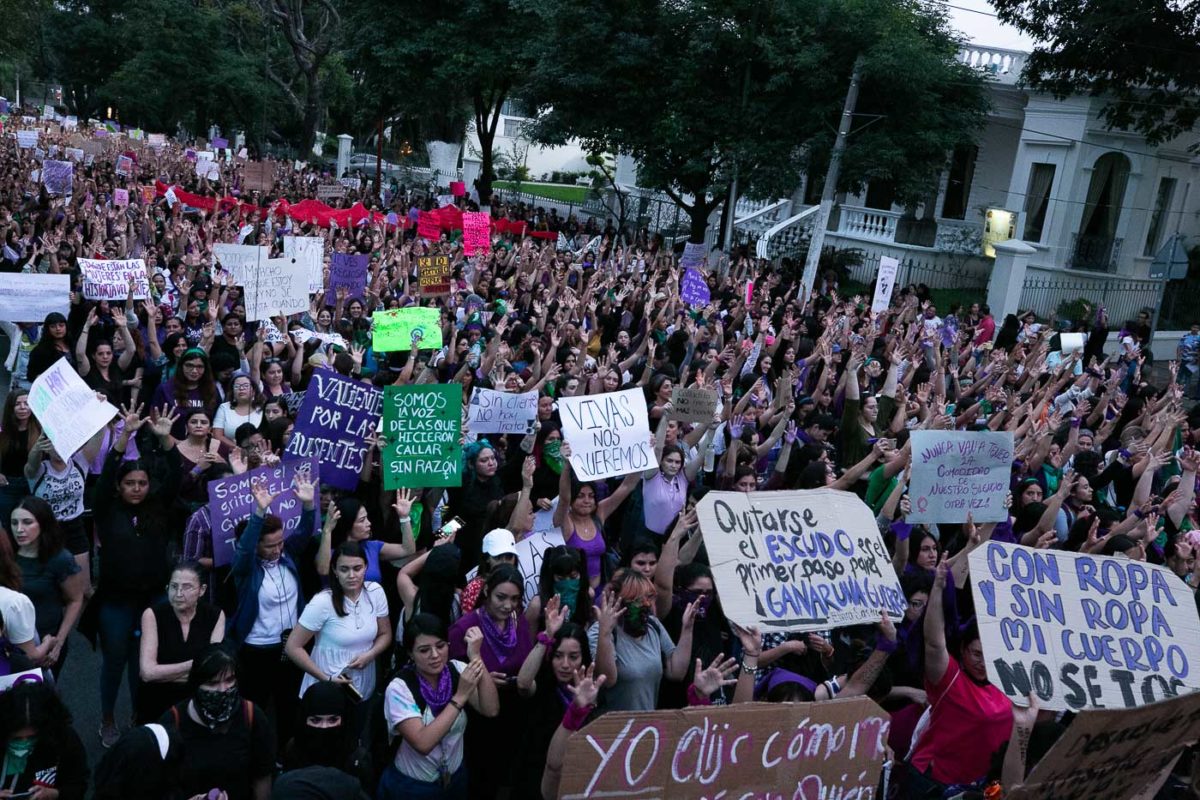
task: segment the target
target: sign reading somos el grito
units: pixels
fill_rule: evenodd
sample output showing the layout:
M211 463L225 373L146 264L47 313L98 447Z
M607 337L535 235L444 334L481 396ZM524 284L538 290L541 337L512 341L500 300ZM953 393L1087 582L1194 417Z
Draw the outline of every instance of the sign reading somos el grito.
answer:
M1036 691L1042 709L1065 710L1136 707L1200 688L1200 623L1192 590L1167 568L1123 558L1036 549L990 541L969 555L974 597L989 680L1017 703Z
M894 619L902 619L907 604L870 508L852 493L826 489L802 491L736 492L708 492L696 507L725 616L743 626L757 625L761 630L806 632L879 622L881 610Z

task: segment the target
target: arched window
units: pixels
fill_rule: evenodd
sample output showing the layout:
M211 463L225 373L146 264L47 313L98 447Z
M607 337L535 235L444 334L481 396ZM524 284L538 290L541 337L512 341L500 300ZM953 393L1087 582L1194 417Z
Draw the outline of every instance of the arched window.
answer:
M1095 162L1078 232L1072 266L1088 269L1109 270L1116 256L1115 236L1121 212L1130 171L1130 161L1124 154L1116 152L1102 154Z

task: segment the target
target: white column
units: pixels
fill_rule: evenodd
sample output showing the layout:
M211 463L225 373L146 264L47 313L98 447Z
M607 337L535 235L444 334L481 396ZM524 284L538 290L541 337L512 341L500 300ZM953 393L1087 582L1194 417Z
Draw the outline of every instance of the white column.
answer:
M339 178L344 176L348 170L351 153L352 141L352 136L348 134L340 134L338 137L337 171L336 176Z
M996 256L988 287L987 302L995 319L1002 319L1009 313L1018 313L1029 259L1038 250L1022 241L1013 239L994 244Z

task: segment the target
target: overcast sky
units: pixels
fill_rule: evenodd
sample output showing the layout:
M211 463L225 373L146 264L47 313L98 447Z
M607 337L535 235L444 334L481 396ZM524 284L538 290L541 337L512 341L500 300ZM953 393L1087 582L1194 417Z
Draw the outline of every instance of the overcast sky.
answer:
M1034 40L1014 28L1000 23L994 16L994 10L986 0L944 0L951 6L948 10L953 24L974 44L1026 51L1031 51Z

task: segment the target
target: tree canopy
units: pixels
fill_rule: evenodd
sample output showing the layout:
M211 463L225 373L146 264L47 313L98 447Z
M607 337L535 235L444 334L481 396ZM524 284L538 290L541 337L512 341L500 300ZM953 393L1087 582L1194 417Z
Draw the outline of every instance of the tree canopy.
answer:
M1137 130L1155 144L1192 129L1200 116L1200 0L1089 0L1085 4L1068 0L991 0L1000 19L1031 35L1038 43L1026 66L1024 77L1031 87L1062 97L1079 93L1106 98L1101 116L1110 127Z

